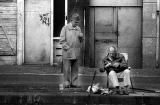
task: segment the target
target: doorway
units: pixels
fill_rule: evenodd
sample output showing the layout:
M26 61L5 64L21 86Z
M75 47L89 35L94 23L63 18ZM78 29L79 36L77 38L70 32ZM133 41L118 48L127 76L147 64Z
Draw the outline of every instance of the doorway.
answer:
M112 46L113 45L118 47L119 52L128 53L129 57L129 65L134 68L141 68L142 62L142 41L141 37L142 33L141 24L141 14L142 16L141 10L142 12L141 7L90 7L89 14L89 32L87 45L89 46L85 48L88 49L89 56L87 56L91 67L102 67L102 59L106 56L108 47Z
M59 37L60 35L61 30L62 28L65 24L65 0L54 0L54 37Z

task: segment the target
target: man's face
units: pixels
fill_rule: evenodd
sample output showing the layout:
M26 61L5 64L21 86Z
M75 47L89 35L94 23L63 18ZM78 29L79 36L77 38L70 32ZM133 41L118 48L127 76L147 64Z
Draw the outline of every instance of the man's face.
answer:
M79 21L72 20L74 21L72 21L72 26L75 27L79 25Z
M116 57L116 52L112 52L111 55L111 56Z
M115 57L117 52L115 48L112 47L109 49L111 56Z

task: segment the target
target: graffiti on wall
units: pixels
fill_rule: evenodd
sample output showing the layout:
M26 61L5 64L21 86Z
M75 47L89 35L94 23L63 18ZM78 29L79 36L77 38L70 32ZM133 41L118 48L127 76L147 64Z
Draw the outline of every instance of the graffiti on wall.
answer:
M40 20L42 23L42 24L46 24L48 27L50 24L50 13L46 13L44 14L39 14Z

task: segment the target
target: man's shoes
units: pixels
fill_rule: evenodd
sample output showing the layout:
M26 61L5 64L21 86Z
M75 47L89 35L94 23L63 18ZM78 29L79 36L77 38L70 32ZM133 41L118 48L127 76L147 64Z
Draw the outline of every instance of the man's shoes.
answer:
M82 88L80 86L74 85L70 85L71 88Z
M123 91L121 89L115 88L111 94L116 95L123 95Z
M119 95L123 95L123 92L120 88L118 92Z
M128 90L124 90L123 93L125 95L129 95L129 94Z

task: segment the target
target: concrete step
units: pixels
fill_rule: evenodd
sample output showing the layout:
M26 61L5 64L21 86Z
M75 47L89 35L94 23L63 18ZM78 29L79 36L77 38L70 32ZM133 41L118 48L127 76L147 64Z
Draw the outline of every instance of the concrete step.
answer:
M154 68L150 69L152 68L142 69L137 69L131 68L131 76L133 77L134 76L138 77L141 76L139 77L146 76L160 76L160 69L152 69ZM93 68L81 67L79 70L80 73L83 74L89 75L93 75L94 71L97 71L97 75L103 75L104 74L105 76L105 73L101 73L99 72L99 68Z
M1 65L0 68L0 74L11 74L9 73L18 74L26 73L31 74L61 74L62 72L61 67L59 66L42 65L24 65L20 66L16 65ZM131 76L160 76L160 70L158 69L133 69L132 67L131 72ZM84 67L80 67L79 70L79 74L92 75L93 75L94 71L97 71L97 75L105 75L105 73L101 73L99 72L99 68L94 68Z
M61 84L63 79L61 78L63 77L62 74L4 74L0 74L0 87L14 87L12 86L21 87L26 87L37 88L46 87L54 90L54 89L58 90L59 86L59 84ZM144 76L142 77L131 77L131 78L134 88L152 89L160 89L160 76L148 76L144 77ZM79 76L79 84L86 89L91 83L93 76L81 74ZM106 87L107 81L107 76L103 75L97 75L95 78L94 83L99 83L104 87ZM38 87L35 87L36 86Z
M13 86L21 87L25 86L30 88L38 88L34 86L38 86L39 89L40 87L46 86L50 89L54 90L59 88L59 84L62 83L62 75L60 67L54 67L46 65L27 65L23 66L1 66L0 69L0 86L3 88L9 86L7 87L11 87L15 88ZM160 89L160 70L156 69L132 69L131 72L131 79L135 88L155 89ZM79 84L85 88L87 88L91 83L93 77L94 71L97 71L97 73L94 83L99 83L104 87L106 86L107 82L106 83L107 79L106 73L100 73L98 69L100 68L92 68L80 67L79 72Z
M59 84L62 83L63 78L62 80L63 75L60 70L59 67L54 67L42 65L43 66L37 66L33 65L35 66L6 66L0 67L0 104L5 105L60 105L79 105L98 104L105 105L103 104L112 105L143 105L141 104L150 105L159 105L160 101L160 94L158 93L147 93L143 92L137 93L137 92L132 94L128 96L122 95L109 95L105 96L94 94L93 93L91 98L85 91L87 88L91 83L93 76L95 70L97 70L97 74L95 78L94 83L99 83L103 86L105 87L107 83L107 77L105 73L100 73L97 68L80 68L79 73L79 83L82 87L83 91L81 92L72 92L64 93L60 91L59 90ZM133 83L134 88L146 89L159 90L160 88L160 72L159 70L155 70L145 69L144 70L138 69L132 69L131 74L131 79Z

